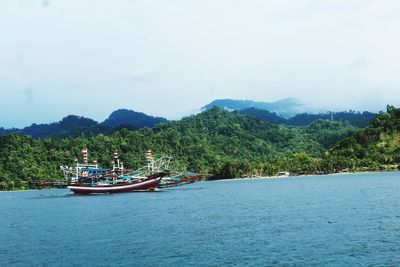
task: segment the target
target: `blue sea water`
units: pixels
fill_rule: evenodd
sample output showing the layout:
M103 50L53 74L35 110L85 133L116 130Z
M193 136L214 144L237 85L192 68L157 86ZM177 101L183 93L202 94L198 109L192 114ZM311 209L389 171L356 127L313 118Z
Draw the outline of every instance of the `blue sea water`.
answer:
M152 193L132 193L91 196L73 196L66 190L55 190L0 193L0 266L400 266L400 173L365 174L321 176L280 179L239 180L203 182Z

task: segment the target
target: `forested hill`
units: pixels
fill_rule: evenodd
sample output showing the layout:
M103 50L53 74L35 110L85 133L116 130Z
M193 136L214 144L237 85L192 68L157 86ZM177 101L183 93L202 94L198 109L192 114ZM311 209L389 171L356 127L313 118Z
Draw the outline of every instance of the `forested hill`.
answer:
M268 167L270 163L276 162L300 153L299 159L310 159L310 155L317 157L322 155L326 149L331 147L338 141L354 133L356 129L347 123L320 121L306 127L294 127L269 123L259 119L227 111L214 107L206 112L177 121L160 124L155 127L136 130L122 129L108 136L101 134L89 137L46 139L42 140L24 136L14 135L0 137L0 145L2 156L0 160L0 188L22 188L28 181L59 179L61 175L58 170L60 165L73 165L73 158L80 155L80 149L86 145L89 149L91 159L96 159L104 167L108 167L113 150L117 149L128 166L135 169L145 163L145 153L148 148L153 149L156 155L166 154L173 155L177 169L206 173L216 173L223 177L239 176L255 171L267 173L272 173L276 170ZM232 164L240 165L240 171L233 171ZM291 161L290 165L295 166Z
M51 137L55 138L60 137L67 137L88 136L101 133L108 134L112 132L111 128L102 126L97 122L91 119L77 116L73 115L69 115L61 120L60 122L47 124L34 124L21 130L19 133L23 135L27 135L31 136L35 138L47 138Z
M297 115L288 119L287 122L288 125L301 126L309 125L317 120L325 120L342 121L346 121L355 127L364 128L370 125L371 121L379 114L366 111L362 112L350 111L343 111L339 112L331 112L315 114L303 113Z
M287 119L278 115L274 112L269 111L255 108L249 108L238 111L242 114L246 114L266 121L283 124L295 126L306 126L311 124L319 120L345 121L349 122L352 126L360 128L364 128L368 126L376 115L378 114L365 111L363 112L348 111L320 113L318 114L301 113Z
M160 123L168 121L163 118L150 116L143 113L125 109L121 109L113 112L104 122L100 123L94 120L80 116L70 115L62 119L61 121L47 124L33 124L22 129L8 129L0 128L0 136L7 135L13 133L29 136L36 138L48 138L67 137L92 136L98 134L110 134L120 128L136 129L148 127L150 128Z
M326 160L329 169L343 169L348 168L354 170L384 170L397 168L400 163L400 110L391 106L387 106L387 112L379 115L374 119L369 127L338 143L334 148L327 153Z
M33 124L22 129L5 129L0 127L0 136L7 135L13 133L30 136L36 138L40 138L75 137L84 136L88 137L99 134L103 134L108 135L119 129L124 128L130 129L151 128L161 123L168 122L165 118L151 116L143 113L125 109L120 109L111 113L107 119L100 123L92 119L74 115L70 115L57 122L46 124ZM312 124L319 120L348 121L353 127L363 128L367 126L376 114L368 112L353 112L355 111L315 114L301 113L288 118L283 117L272 111L266 110L268 108L279 111L280 113L289 114L301 106L295 99L286 99L271 103L258 102L245 100L227 100L216 100L204 107L208 109L221 106L223 109L236 110L237 113L244 114L270 122L281 124L296 126L307 126Z
M132 110L122 109L118 109L120 110L115 111L110 115L108 119L101 123L104 126L113 127L142 128L146 127L151 128L160 123L168 121L164 118L150 116L146 114L140 112L136 112Z
M108 127L103 127L97 122L91 119L77 116L73 115L69 115L58 122L46 124L33 124L29 126L22 129L0 129L0 135L5 135L13 133L17 134L30 136L35 138L64 137L75 137L83 135L87 136L96 134L101 133L109 134L113 131Z
M237 111L238 113L251 116L268 122L282 124L288 124L288 120L286 118L279 116L276 112L255 108L251 107L253 108L248 108Z

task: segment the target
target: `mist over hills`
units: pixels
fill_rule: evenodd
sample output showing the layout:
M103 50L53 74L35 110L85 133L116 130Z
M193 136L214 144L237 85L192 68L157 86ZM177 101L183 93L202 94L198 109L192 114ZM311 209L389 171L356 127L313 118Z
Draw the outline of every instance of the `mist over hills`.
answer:
M231 110L242 110L250 108L254 108L262 110L265 110L276 113L280 116L287 118L294 116L299 113L306 111L304 104L300 100L293 98L287 98L273 102L261 102L249 100L219 99L215 100L208 104L201 109L209 109L215 106L226 109Z

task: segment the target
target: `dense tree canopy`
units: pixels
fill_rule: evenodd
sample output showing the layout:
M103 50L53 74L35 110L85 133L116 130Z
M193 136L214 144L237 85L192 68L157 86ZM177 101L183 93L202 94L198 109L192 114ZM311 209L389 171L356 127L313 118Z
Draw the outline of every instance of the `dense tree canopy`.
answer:
M316 157L320 157L339 140L344 138L354 133L356 129L347 123L323 121L318 121L309 126L299 127L280 125L266 122L260 119L223 110L219 108L213 108L205 112L174 122L162 123L151 129L147 128L135 130L121 129L110 135L98 134L89 137L36 139L15 134L0 137L0 150L2 154L0 162L0 188L22 188L27 182L41 180L59 180L61 176L59 169L60 165L72 165L74 157L80 156L80 149L86 145L89 149L91 159L97 159L100 164L105 167L110 166L111 154L117 149L128 167L135 169L145 164L145 151L151 147L157 155L168 154L174 157L175 169L214 174L215 178L261 175L271 174L280 170L290 170L294 172L308 173L315 170L317 162Z
M324 158L325 169L331 170L335 170L347 168L353 170L381 170L397 168L400 162L400 109L397 109L392 106L388 106L387 112L379 115L374 119L369 127L341 141L332 149L327 152Z
M287 119L278 115L277 113L261 109L253 108L248 108L238 111L242 114L246 114L267 121L276 123L289 125L296 126L306 126L311 124L319 120L327 120L332 121L347 122L351 124L352 126L360 128L364 128L368 126L377 114L369 112L341 111L343 112L331 112L315 114L303 113L298 114Z
M168 121L166 119L159 117L154 117L140 112L136 112L132 110L122 109L113 112L105 121L101 123L103 126L107 126L113 128L124 126L127 126L131 128L144 128L146 127L151 128L160 123Z

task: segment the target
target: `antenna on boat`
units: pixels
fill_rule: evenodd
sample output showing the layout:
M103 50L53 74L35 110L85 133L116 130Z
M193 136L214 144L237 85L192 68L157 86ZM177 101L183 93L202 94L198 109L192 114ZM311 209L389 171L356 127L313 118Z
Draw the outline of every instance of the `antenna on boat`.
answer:
M74 162L76 162L76 171L75 175L76 179L78 179L79 173L79 160L76 156L74 159Z
M147 149L146 157L148 161L153 160L153 156L152 151L150 148L148 151Z
M146 153L146 158L148 162L148 171L152 173L153 172L154 172L155 167L154 163L154 159L153 154L151 149L148 149Z
M85 147L81 150L83 157L83 162L87 164L88 162L88 151L87 147Z
M123 163L124 162L120 161L118 154L118 152L116 149L113 154L114 158L114 160L112 162L113 166L113 170L119 172L123 172Z
M116 149L113 153L114 158L113 163L113 169L115 169L119 168L119 163L118 152ZM115 164L116 162L116 166Z

